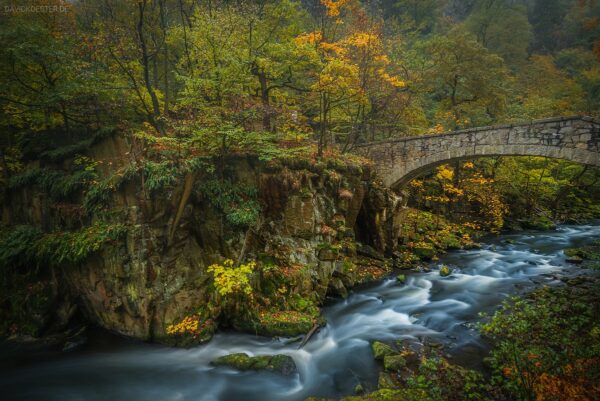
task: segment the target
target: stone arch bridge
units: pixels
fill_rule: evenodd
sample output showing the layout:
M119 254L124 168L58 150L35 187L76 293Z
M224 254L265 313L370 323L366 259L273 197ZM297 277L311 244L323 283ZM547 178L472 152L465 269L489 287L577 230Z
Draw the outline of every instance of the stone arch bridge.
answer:
M440 134L418 136L361 144L355 147L355 152L373 160L377 171L386 185L393 188L401 187L413 179L429 171L436 166L453 160L486 156L543 156L568 160L590 165L600 166L600 120L579 116L577 117L562 117L531 121L526 123L475 128Z

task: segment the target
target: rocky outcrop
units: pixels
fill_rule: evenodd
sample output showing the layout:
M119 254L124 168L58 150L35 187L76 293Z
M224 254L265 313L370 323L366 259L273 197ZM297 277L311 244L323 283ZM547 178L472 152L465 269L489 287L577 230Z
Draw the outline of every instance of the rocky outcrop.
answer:
M240 156L226 160L228 181L255 188L260 211L255 223L244 228L230 224L217 204L206 195L207 178L201 174L188 174L162 192L149 192L139 178L132 179L119 186L110 199L112 218L128 226L126 237L104 247L80 264L61 266L57 273L62 287L72 295L88 319L105 328L124 335L151 341L170 341L166 328L193 314L205 331L196 333L198 341L206 340L219 319L220 305L216 304L207 267L228 258L235 261L254 260L262 267L274 265L291 272L286 280L287 295L319 304L327 294L345 295L349 287L359 282L379 277L389 271L389 263L380 256L376 258L357 254L355 239L367 245L378 255L391 255L399 228L395 215L400 203L396 195L377 183L368 168L349 163L333 166L312 164L308 162L262 162L251 156ZM27 223L50 231L74 225L77 217L69 216L41 192L32 187L12 192L2 209L6 225ZM110 137L89 152L99 161L104 177L127 165L123 161L128 148L119 137ZM266 292L267 280L262 272L254 277L253 286ZM314 322L298 319L301 328L311 328ZM256 325L252 328L234 322L235 327L261 332Z

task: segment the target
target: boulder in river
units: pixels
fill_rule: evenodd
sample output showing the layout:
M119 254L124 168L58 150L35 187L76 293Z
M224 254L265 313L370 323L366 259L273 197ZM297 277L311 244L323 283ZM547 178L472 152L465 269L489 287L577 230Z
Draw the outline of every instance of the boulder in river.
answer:
M241 371L252 370L264 370L276 372L285 375L290 375L297 372L297 368L293 359L289 356L281 354L256 356L252 357L245 353L236 353L223 356L216 359L210 363L216 366L227 366Z
M374 356L375 360L383 360L385 356L392 355L396 354L396 353L393 348L386 344L378 341L374 341L371 346Z

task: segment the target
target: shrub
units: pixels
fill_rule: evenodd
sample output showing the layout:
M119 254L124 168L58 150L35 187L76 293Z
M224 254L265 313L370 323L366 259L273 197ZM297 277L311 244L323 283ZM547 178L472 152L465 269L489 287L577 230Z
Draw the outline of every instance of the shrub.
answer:
M219 210L225 215L227 222L235 227L248 227L254 224L258 219L261 210L260 205L257 199L257 189L252 186L237 184L227 181L210 180L206 182L199 188L201 193Z
M226 259L222 265L214 264L208 267L207 271L213 273L214 284L216 289L221 296L225 297L237 294L252 295L252 288L249 281L249 276L253 273L256 263L252 261L246 264L243 264L238 267L234 267L234 262L230 259Z
M495 345L488 360L494 371L494 382L503 386L508 395L524 400L571 399L592 400L600 389L600 325L596 319L600 312L598 290L598 286L584 293L581 289L565 288L558 289L544 288L535 292L530 300L514 297L506 301L487 324L482 325L482 332L496 341Z

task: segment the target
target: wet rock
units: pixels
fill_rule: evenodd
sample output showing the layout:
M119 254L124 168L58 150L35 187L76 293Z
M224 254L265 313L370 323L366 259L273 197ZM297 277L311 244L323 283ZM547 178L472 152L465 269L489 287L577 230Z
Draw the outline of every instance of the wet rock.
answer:
M443 265L440 269L439 274L441 275L439 276L445 277L449 276L451 274L451 270L447 265Z
M378 360L383 360L385 356L393 355L396 353L394 349L388 345L384 343L377 341L376 341L371 344L372 351L375 359Z
M266 370L286 375L290 375L297 372L297 368L293 359L289 356L281 354L250 357L247 353L236 353L220 357L210 363L215 366L227 366L241 371L252 370Z
M568 278L567 284L570 286L577 286L582 284L586 282L586 278L584 277L578 276L580 277L576 277L569 279Z
M583 259L579 256L576 255L566 258L566 262L574 264L579 264L583 263Z
M85 335L86 327L81 327L76 333L67 338L62 348L63 352L67 351L71 351L76 349L86 344L88 339Z
M406 281L406 275L402 274L400 274L396 276L397 283L398 282L404 284Z

